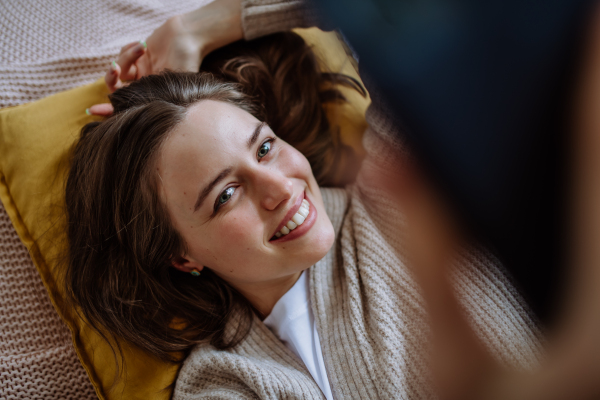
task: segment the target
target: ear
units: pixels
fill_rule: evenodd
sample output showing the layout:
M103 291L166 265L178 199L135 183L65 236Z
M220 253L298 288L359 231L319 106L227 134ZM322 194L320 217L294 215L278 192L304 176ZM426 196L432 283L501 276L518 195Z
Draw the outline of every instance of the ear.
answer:
M183 272L188 273L195 269L201 272L204 267L202 264L190 259L185 258L181 256L175 256L171 258L171 266Z

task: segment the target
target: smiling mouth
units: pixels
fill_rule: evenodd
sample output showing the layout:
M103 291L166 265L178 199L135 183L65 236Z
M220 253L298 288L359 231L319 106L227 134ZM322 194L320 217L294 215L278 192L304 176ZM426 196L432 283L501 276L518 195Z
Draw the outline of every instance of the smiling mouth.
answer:
M310 212L310 206L309 202L304 198L300 207L292 217L270 240L274 240L282 237L288 235L292 231L303 224Z

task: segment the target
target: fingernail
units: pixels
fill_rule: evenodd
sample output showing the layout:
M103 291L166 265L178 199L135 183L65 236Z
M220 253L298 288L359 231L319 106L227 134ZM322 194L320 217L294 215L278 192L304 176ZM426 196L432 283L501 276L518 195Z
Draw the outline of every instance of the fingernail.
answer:
M146 43L144 41L140 41L135 47L135 51L138 53L143 53L145 51L146 47Z
M88 116L91 115L92 115L89 108L86 108L85 112Z
M111 70L113 73L117 71L117 65L116 61L112 61L111 64Z

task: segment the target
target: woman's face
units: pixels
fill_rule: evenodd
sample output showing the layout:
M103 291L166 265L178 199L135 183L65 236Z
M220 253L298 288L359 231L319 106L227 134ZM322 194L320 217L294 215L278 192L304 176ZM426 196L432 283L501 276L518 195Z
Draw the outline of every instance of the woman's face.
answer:
M325 211L321 194L307 159L294 148L275 136L269 127L263 124L247 112L224 102L204 100L190 108L186 117L167 138L157 160L160 194L169 212L173 224L187 244L187 251L174 266L182 270L209 268L243 293L282 281L309 267L326 255L334 240L333 228ZM304 199L309 203L308 214L303 222L287 235L282 234L282 227L297 214L306 214L305 207L300 208Z

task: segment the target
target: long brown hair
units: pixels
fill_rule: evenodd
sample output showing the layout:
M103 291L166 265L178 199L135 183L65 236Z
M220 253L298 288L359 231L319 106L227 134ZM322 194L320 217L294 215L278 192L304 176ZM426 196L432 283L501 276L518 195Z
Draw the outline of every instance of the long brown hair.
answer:
M196 343L209 343L219 349L231 348L244 338L251 326L253 309L249 302L223 280L206 268L197 280L170 266L172 257L185 252L186 244L170 222L168 214L158 195L154 162L166 137L185 117L188 108L199 101L207 99L230 103L269 123L274 132L306 155L320 184L336 183L333 164L347 157L347 152L329 126L321 104L325 101L344 101L343 95L330 85L335 81L364 91L359 83L345 76L321 72L312 52L299 36L293 33L282 33L241 45L235 44L206 59L206 68L212 72L188 73L166 72L138 80L112 94L110 99L115 111L107 120L86 125L74 150L65 192L68 217L68 237L69 241L66 283L68 292L90 324L101 333L123 338L164 360L179 361L174 352L188 352Z

